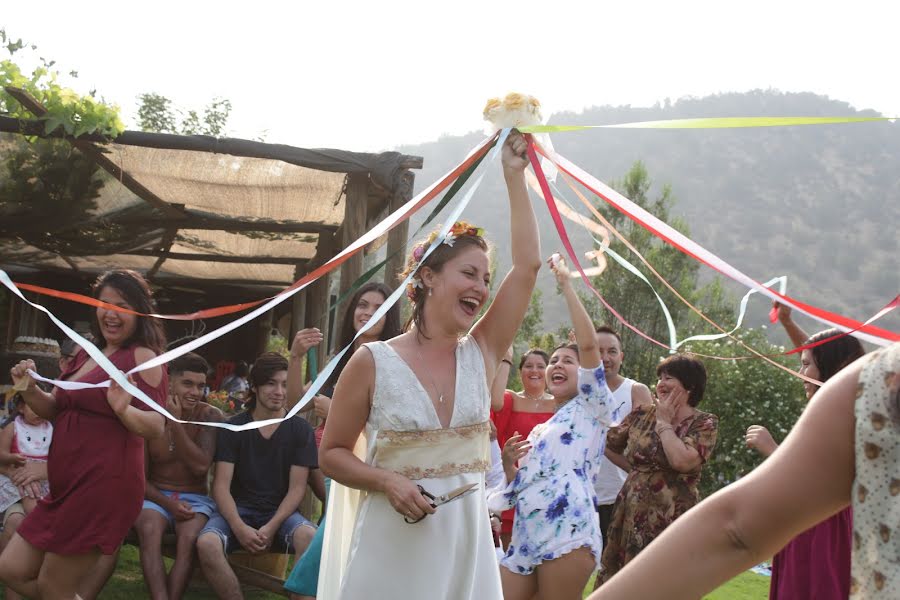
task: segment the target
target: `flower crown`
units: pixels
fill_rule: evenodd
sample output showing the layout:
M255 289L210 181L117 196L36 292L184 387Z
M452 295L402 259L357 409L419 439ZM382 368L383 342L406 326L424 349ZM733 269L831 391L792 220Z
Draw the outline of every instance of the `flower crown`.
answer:
M450 229L441 242L451 247L453 246L457 238L462 236L483 237L485 233L485 230L465 221L457 221ZM409 269L410 271L419 265L423 259L426 251L435 241L438 237L439 231L435 229L426 239L415 246L412 251ZM416 289L424 287L418 276L414 276L407 285L406 294L410 301L415 301Z

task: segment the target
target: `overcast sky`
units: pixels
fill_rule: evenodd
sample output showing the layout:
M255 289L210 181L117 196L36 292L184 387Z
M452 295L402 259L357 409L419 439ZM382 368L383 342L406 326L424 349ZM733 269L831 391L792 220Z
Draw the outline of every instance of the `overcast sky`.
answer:
M120 104L128 126L133 126L137 95L154 90L186 108L202 108L214 95L230 99L234 105L229 134L252 139L267 130L267 141L310 147L377 150L482 128L481 110L486 99L514 90L533 94L552 112L606 104L650 105L668 98L771 87L784 91L812 91L891 115L900 115L900 86L897 82L897 32L900 3L859 1L853 2L677 2L667 1L580 2L566 1L502 3L519 7L516 11L487 0L348 2L333 0L313 2L100 1L75 3L49 0L40 4L5 0L0 15L0 28L39 46L42 55L56 60L62 71L79 70L78 90L96 89L108 100Z

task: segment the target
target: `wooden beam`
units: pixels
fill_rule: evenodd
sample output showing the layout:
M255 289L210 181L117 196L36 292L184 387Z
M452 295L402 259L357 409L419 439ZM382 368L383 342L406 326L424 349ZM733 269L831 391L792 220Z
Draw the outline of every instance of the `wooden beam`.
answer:
M401 274L405 268L407 258L405 250L408 240L409 220L404 220L388 233L387 254L389 258L385 268L384 282L392 288L399 284ZM403 172L394 190L390 203L389 211L393 212L398 209L412 198L415 178L414 174L408 170Z
M145 275L148 280L152 280L168 256L172 245L177 237L178 229L176 228L170 228L165 234L161 241L159 249L160 254L156 254L159 258Z
M172 219L186 219L184 211L180 210L157 196L122 169L105 155L93 142L74 140L73 145L96 162L102 168L119 180L123 185L163 214ZM40 118L48 113L44 106L24 90L8 87L6 91L31 112Z
M337 225L327 224L319 222L297 221L259 220L242 220L215 216L208 213L186 209L183 213L187 216L186 220L161 219L150 217L124 217L114 222L123 225L139 225L149 228L167 228L174 225L181 229L215 230L230 232L304 233L331 233L337 229Z
M141 256L156 256L162 259L217 262L226 263L253 264L266 264L297 265L299 260L295 257L273 257L264 255L248 256L243 256L212 254L193 253L171 252L159 250L136 250L125 254Z
M183 135L149 132L125 131L113 140L97 134L85 134L76 138L66 133L61 127L47 135L43 121L35 120L29 121L0 116L0 131L40 137L65 139L71 142L108 143L112 141L117 144L149 148L213 153L281 161L307 168L332 172L369 172L380 162L386 164L395 163L397 168L422 169L423 157L391 153L373 154L330 149L306 149L285 145L230 138L219 138L203 135ZM18 88L6 87L11 95L26 93Z

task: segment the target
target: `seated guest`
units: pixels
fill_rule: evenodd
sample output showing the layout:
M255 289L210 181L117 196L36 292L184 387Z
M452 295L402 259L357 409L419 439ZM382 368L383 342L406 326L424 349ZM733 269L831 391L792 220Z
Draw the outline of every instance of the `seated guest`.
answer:
M16 415L11 423L0 431L0 511L4 511L3 522L3 532L0 536L0 550L7 544L27 514L33 510L38 500L49 491L46 462L52 437L53 429L52 425L29 408L20 394L16 394L14 398ZM10 600L22 597L12 590L7 590L5 597Z
M215 458L216 465L212 493L218 509L201 532L197 542L198 556L206 579L220 598L236 599L243 598L238 580L226 559L227 553L242 548L255 555L271 549L290 550L299 555L307 548L316 528L297 511L305 493L310 469L317 469L317 455L313 430L300 416L285 421L239 432L222 429L218 431ZM242 425L256 421L286 417L287 405L286 384L289 362L279 354L265 353L256 360L250 371L250 392L245 411L227 420L232 425Z
M147 480L143 508L135 524L140 543L140 558L145 580L152 599L181 598L192 572L194 547L198 535L216 509L208 494L208 472L215 452L216 430L210 427L166 421L164 436L147 441ZM220 422L225 418L220 410L202 401L208 367L207 362L198 354L188 353L173 360L168 366L169 382L168 410L177 418L190 421ZM173 528L176 536L176 558L167 577L161 551L163 534Z

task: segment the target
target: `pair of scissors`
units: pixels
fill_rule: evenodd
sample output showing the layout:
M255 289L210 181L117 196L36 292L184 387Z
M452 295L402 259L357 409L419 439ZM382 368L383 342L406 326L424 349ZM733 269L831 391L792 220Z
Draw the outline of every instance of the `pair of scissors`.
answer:
M439 506L468 495L474 492L478 487L478 483L470 483L455 489L445 494L436 497L425 489L420 485L417 486L420 492L425 498L429 500L433 508L437 508ZM425 512L422 516L416 519L411 519L405 515L404 522L411 524L417 523L423 520L429 514Z

